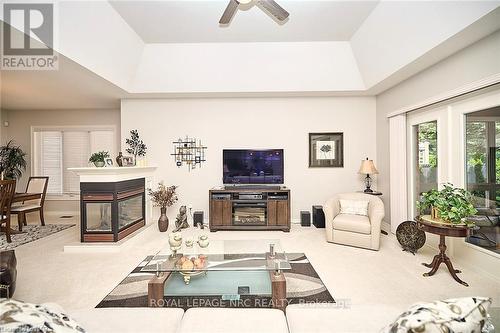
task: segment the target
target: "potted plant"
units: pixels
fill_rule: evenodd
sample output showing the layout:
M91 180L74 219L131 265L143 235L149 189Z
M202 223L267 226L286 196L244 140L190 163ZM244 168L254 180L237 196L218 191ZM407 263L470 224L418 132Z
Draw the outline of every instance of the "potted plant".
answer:
M1 178L14 179L19 179L22 175L23 171L25 171L27 165L26 158L26 154L19 146L15 145L13 140L10 140L7 144L0 147L0 168Z
M166 187L163 182L159 182L156 190L148 189L148 193L154 206L160 207L161 214L158 221L158 225L160 232L165 232L168 228L169 222L168 218L166 214L166 209L174 204L178 199L176 192L177 186L173 185L173 186Z
M421 214L427 209L431 208L431 219L440 220L445 223L458 224L469 223L466 218L477 213L477 211L474 207L472 201L472 194L465 189L453 187L454 186L448 183L443 185L443 189L439 190L433 189L423 194L421 201L416 204Z
M129 147L130 148L126 148L126 152L133 155L134 157L134 163L137 163L137 156L144 157L146 154L147 147L144 143L142 139L140 139L139 135L137 130L132 130L130 131L131 137L126 139L126 143Z
M89 162L93 163L96 167L103 167L105 164L105 159L109 157L109 152L105 151L99 151L101 152L97 152L93 153L89 159Z

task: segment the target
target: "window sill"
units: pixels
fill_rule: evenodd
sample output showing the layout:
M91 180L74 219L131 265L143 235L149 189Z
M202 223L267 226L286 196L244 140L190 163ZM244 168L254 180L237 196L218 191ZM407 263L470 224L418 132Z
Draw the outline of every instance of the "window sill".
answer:
M500 259L500 254L473 244L469 243L464 240L464 244L468 247L475 250L486 254L496 258Z
M48 201L79 201L80 199L80 195L78 194L59 194L61 195L53 194L47 194L46 199Z

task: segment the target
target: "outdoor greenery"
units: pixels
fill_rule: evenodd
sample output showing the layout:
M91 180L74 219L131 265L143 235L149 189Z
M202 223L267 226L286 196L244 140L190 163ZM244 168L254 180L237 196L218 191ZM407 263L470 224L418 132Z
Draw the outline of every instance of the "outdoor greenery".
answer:
M89 159L89 162L93 163L100 162L105 162L105 159L109 157L109 152L105 151L99 151L101 152L97 152L93 153Z
M422 143L423 142L429 142L429 166L432 168L436 168L438 163L437 158L437 124L434 122L430 122L426 123L423 123L418 126L418 142Z
M421 200L417 202L417 206L421 214L427 209L434 207L437 211L438 217L445 221L447 221L455 224L465 222L465 218L477 213L477 210L473 206L471 193L465 190L465 189L453 187L453 184L448 183L443 185L443 189L439 190L433 189L423 194Z
M15 144L13 140L10 140L8 143L0 147L0 171L6 179L19 179L22 175L23 171L25 171L27 165L26 158L26 154L19 146Z

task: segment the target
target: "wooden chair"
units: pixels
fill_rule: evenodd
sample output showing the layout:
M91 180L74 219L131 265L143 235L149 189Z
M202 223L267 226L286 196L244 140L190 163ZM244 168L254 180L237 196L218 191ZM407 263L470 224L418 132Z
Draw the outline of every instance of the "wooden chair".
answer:
M16 182L15 180L0 180L0 225L5 224L5 231L8 244L11 243L11 229L10 224L11 208L12 200L14 196L15 192Z
M27 226L26 218L26 214L29 213L39 211L41 224L43 226L45 226L43 209L48 185L49 177L41 177L37 176L33 177L30 177L27 184L26 193L42 193L41 199L26 201L19 205L15 205L11 207L11 213L18 215L18 221L19 229L21 232L23 224Z

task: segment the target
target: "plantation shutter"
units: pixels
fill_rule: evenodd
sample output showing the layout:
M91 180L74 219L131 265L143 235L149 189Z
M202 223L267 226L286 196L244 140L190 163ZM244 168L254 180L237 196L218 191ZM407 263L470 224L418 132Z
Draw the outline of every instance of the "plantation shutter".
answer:
M35 160L35 166L34 175L39 176L48 176L49 178L47 193L60 194L64 191L62 187L63 182L62 177L62 133L57 131L36 132L35 139L35 150L37 157Z
M68 168L79 167L84 167L88 166L88 160L90 155L89 146L89 140L90 134L86 131L63 131L63 185L64 193L79 193L80 189L79 182L79 176L75 173L68 170Z

